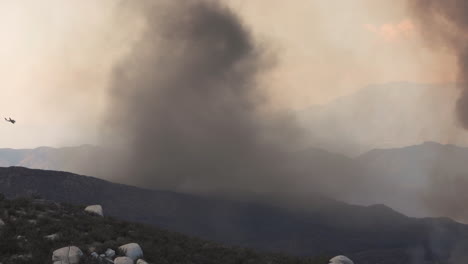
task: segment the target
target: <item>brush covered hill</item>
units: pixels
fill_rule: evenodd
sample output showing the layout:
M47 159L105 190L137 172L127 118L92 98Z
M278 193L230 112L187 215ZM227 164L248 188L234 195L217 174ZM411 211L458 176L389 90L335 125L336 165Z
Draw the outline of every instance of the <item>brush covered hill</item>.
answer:
M100 263L90 255L91 251L103 254L109 248L118 252L118 247L125 244L137 242L143 249L145 260L149 263L174 264L180 263L203 264L255 263L314 264L328 263L328 257L318 258L300 258L277 254L262 253L254 250L244 248L227 246L148 226L119 220L109 217L101 217L87 213L83 210L84 206L80 206L58 203L41 199L21 198L10 200L5 199L0 194L0 218L2 222L0 229L0 262L11 264L40 264L51 263L52 254L54 250L72 245L81 249L84 254L80 263L92 264Z
M468 239L468 226L447 219L427 218L410 218L383 205L359 206L329 200L316 203L307 211L295 210L264 204L233 201L212 197L204 197L163 191L149 190L113 183L90 177L63 172L36 170L17 167L0 168L0 192L11 198L24 196L39 195L45 199L73 204L101 204L105 209L105 214L124 220L138 222L226 244L303 256L338 255L347 255L358 263L363 264L439 263L451 263L460 257L460 249L464 248Z

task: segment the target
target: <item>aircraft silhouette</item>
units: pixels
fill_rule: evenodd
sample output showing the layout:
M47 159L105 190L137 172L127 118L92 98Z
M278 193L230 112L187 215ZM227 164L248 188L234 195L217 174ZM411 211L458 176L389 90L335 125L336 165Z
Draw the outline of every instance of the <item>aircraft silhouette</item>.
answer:
M6 121L11 123L14 124L15 124L16 121L12 119L11 120L11 116L10 118L6 119L8 118L5 118Z

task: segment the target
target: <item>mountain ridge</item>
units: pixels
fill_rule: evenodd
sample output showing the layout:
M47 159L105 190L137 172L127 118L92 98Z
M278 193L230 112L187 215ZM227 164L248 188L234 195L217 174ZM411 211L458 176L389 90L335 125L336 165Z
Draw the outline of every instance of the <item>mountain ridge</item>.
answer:
M468 212L463 205L468 198L465 191L468 187L468 148L451 144L443 144L435 142L425 142L421 144L391 149L376 149L358 156L355 160L367 168L369 174L373 175L387 186L388 194L382 194L383 202L390 204L406 213L410 212L420 216L430 215L437 216L448 216L462 222L468 222Z
M353 157L375 148L393 148L417 144L424 141L448 142L459 145L467 146L468 138L458 124L455 113L455 102L460 89L456 89L456 84L425 84L400 82L383 84L369 85L351 94L339 97L326 104L311 107L297 112L299 122L309 135L305 144L317 146L336 152L343 153Z

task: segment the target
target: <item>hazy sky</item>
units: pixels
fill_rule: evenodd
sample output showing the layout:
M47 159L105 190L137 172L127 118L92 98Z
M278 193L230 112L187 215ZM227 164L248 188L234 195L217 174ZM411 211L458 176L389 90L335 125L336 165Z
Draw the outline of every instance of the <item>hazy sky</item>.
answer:
M0 115L17 119L18 124L1 123L0 147L23 147L76 145L95 142L106 105L107 83L114 65L130 51L144 26L137 13L127 9L119 0L82 0L78 1L42 0L1 0L0 5L0 50L1 94ZM362 0L349 1L335 0L297 0L293 1L273 0L267 1L259 0L225 0L240 16L254 35L257 42L276 58L270 71L263 75L259 83L271 98L273 109L302 109L314 104L324 104L337 97L352 93L369 84L399 81L430 82L451 82L455 80L456 64L452 55L443 50L434 51L425 45L421 38L424 29L419 28L405 6L406 1Z

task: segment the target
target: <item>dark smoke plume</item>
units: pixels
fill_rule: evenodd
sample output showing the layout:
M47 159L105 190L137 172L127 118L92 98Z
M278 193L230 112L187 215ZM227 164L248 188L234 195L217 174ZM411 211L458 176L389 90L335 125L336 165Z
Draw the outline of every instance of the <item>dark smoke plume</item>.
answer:
M462 91L456 106L456 110L459 121L464 128L468 130L468 1L464 0L409 0L409 5L419 21L423 29L423 33L428 39L431 46L446 49L453 52L457 57L459 69L458 77L459 81L462 85Z
M127 58L121 62L115 71L110 90L111 99L106 126L108 143L119 146L126 152L117 165L121 177L134 184L155 188L196 191L217 190L271 191L288 186L286 145L294 141L300 133L293 123L287 119L269 116L263 111L267 101L258 87L257 76L267 69L273 60L265 56L235 14L217 1L179 1L173 4L159 1L157 5L148 3L138 9L145 16L145 27L143 35Z

